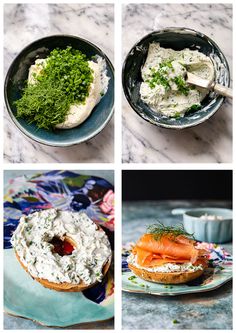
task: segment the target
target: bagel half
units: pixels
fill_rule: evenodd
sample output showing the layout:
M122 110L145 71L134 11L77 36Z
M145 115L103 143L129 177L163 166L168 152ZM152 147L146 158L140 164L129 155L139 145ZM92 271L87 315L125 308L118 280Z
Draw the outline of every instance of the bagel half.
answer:
M172 272L168 273L158 272L150 272L144 269L138 268L135 266L129 263L128 266L134 273L134 274L143 279L149 281L164 284L183 284L193 280L199 277L203 274L204 270L199 270L192 272L191 271L187 272Z
M16 257L21 265L28 274L35 280L45 287L51 289L58 291L65 292L80 292L87 289L92 287L98 283L98 282L92 283L94 284L87 285L83 282L77 285L69 283L59 283L51 282L45 279L34 277L30 274L27 268L21 261L19 256L15 250L15 253ZM103 276L105 276L109 269L111 262L111 257L110 257L103 267Z

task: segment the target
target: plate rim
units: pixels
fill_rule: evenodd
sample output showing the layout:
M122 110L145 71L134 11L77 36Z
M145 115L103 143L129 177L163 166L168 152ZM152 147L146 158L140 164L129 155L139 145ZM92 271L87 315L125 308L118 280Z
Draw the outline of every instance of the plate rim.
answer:
M122 283L122 291L132 293L145 294L149 295L166 296L174 296L190 294L202 293L210 291L212 291L219 288L223 285L232 280L232 273L231 276L227 278L223 281L220 283L216 285L203 290L202 289L198 289L193 291L185 290L187 291L171 292L165 292L167 291L161 292L155 292L139 290L132 290L124 288Z
M54 328L67 328L76 329L74 326L80 325L91 324L102 323L110 320L114 318L115 317L113 314L113 316L103 320L91 321L87 322L83 322L70 325L61 326L51 325L44 324L44 323L31 318L19 315L12 313L5 309L5 305L3 313L13 317L18 318L24 319L30 321L43 327Z

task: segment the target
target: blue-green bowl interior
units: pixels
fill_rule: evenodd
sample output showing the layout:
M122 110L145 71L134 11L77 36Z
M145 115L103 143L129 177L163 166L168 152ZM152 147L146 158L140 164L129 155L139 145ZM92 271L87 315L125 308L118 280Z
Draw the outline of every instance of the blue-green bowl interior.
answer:
M197 111L187 114L183 117L179 118L170 118L153 111L147 104L143 102L140 96L140 86L142 82L141 69L146 60L150 42L159 42L161 47L166 48L170 48L178 51L187 48L193 50L197 50L210 57L214 60L215 66L216 82L229 87L230 81L230 77L228 64L225 57L219 48L211 39L204 35L191 29L179 28L167 28L167 29L150 33L133 46L133 47L128 54L124 63L122 77L124 93L131 107L143 118L151 123L162 127L179 129L196 125L204 121L213 115L218 109L224 101L224 97L212 93L208 94L202 102L202 107Z
M20 130L29 137L41 143L56 146L67 146L83 142L93 137L101 131L111 118L113 112L114 96L114 77L113 66L105 54L97 47L93 44L79 37L63 35L56 35L43 38L34 42L23 49L15 59L10 67L5 80L5 100L8 111L13 121ZM34 124L30 124L21 118L16 118L16 108L13 102L20 98L22 93L22 88L25 86L30 66L34 63L37 58L46 58L54 48L65 48L71 45L74 49L78 49L85 54L86 54L89 60L93 56L98 55L102 57L106 60L107 70L107 74L110 79L107 93L103 97L86 121L79 126L72 129L68 129L49 131L42 129L38 129Z

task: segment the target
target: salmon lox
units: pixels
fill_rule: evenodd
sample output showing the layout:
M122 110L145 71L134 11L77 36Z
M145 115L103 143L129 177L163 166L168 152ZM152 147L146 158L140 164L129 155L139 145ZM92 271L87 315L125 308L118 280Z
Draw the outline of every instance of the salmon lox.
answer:
M155 239L155 235L146 233L138 241L136 245L132 251L137 257L137 263L142 266L151 267L156 266L160 266L167 263L172 263L181 264L189 262L196 265L200 264L204 264L205 260L204 255L205 255L204 251L195 248L195 240L189 239L183 235L175 236L169 233L162 235L159 239Z

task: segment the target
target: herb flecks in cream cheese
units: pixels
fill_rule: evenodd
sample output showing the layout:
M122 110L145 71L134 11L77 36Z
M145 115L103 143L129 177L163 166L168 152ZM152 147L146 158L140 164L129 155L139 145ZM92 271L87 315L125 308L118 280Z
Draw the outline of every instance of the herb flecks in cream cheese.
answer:
M12 237L11 242L22 263L26 266L30 274L34 277L45 279L51 282L78 284L83 281L87 286L101 280L103 276L102 271L105 264L111 256L111 249L109 241L104 231L97 227L97 225L83 212L59 211L55 209L47 209L22 217L19 224ZM70 238L76 246L71 255L60 256L58 253L53 252L53 246L50 242L55 236L63 240L65 236Z
M191 72L200 77L212 81L214 80L214 67L211 59L199 51L187 49L176 51L175 50L162 48L159 43L151 43L149 47L147 58L145 63L141 71L143 82L141 83L140 92L142 100L150 106L155 111L163 114L168 117L179 117L184 116L185 112L190 110L193 111L200 107L202 101L209 91L200 88L196 88L187 84L186 79L187 71Z

